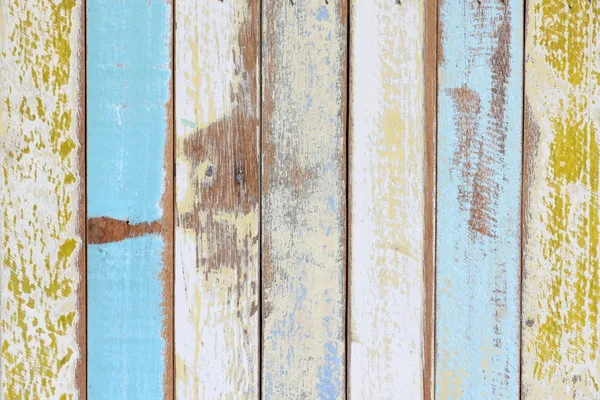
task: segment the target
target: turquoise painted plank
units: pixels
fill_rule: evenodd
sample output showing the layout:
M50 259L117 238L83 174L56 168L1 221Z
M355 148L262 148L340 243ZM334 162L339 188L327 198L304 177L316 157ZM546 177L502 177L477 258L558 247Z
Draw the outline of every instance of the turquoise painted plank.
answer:
M170 276L172 193L169 177L171 146L171 30L172 6L169 2L140 0L87 0L87 42L88 61L87 84L88 236L88 395L90 399L147 399L170 398L171 382L169 376L171 355L169 320L170 281L160 276Z
M162 398L165 367L163 356L165 342L161 336L162 326L161 303L162 284L158 278L162 265L161 249L165 243L156 234L122 241L90 246L88 250L88 263L90 267L88 274L89 317L88 336L89 350L88 373L88 395L90 399L155 399Z
M523 0L442 0L439 11L438 106L437 261L436 358L436 399L517 399L519 395L519 315L522 106Z

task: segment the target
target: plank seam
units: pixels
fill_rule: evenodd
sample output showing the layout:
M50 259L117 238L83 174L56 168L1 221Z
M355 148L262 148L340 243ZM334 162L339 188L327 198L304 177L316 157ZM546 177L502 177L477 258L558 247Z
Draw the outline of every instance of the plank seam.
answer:
M351 0L347 0L346 39L346 72L345 76L346 82L346 94L345 139L346 166L345 170L346 188L346 213L345 224L346 236L345 245L346 249L345 260L345 281L344 296L345 316L344 345L345 349L344 362L344 398L348 400L350 396L349 387L349 373L351 357L350 353L351 347L351 322L350 301L351 267L350 263L351 255L351 201L350 197L351 191L351 173L350 175L352 153L350 150L350 110L351 88L350 80L351 66Z
M437 118L438 60L438 15L439 9L437 0L430 0L426 2L425 19L425 33L424 49L425 55L425 135L426 156L425 165L425 225L425 280L425 338L424 389L423 394L425 399L433 399L435 395L435 361L436 353L435 349L436 339L435 309L436 305L436 253L437 237L435 229L437 217L436 197L437 191Z
M78 384L80 393L82 399L87 400L88 349L87 342L88 333L87 320L88 299L87 292L87 277L88 255L87 248L88 244L87 229L88 214L87 203L87 92L87 0L83 0L81 17L83 34L83 48L81 49L83 62L82 69L80 73L80 83L83 87L80 90L80 97L83 108L82 113L82 125L83 132L80 132L80 137L83 142L81 145L83 149L83 167L80 163L80 170L82 175L80 179L84 179L83 186L83 192L80 199L80 215L83 215L83 221L79 223L83 230L82 235L83 239L82 248L82 261L80 261L80 284L79 291L80 293L78 310L80 315L80 324L79 333L84 336L79 338L80 354L81 359L78 364L77 369L79 374Z
M171 339L169 344L171 347L171 378L172 382L171 391L171 400L176 398L176 355L175 339L176 335L175 310L175 298L176 294L175 287L175 273L176 263L175 265L176 251L175 226L177 217L176 210L176 195L177 191L176 168L176 137L176 95L175 97L176 84L176 0L171 0L172 4L171 15L171 63L172 67L171 74L171 101L172 107L171 111L172 129L171 133L172 137L171 149L172 159L171 171L172 187L171 199L172 203L171 211L172 215L171 228L172 229L171 242L172 255L171 260L171 270L172 302L171 307L172 311L171 326Z
M521 200L520 215L520 251L519 282L519 372L518 370L519 378L519 400L523 399L522 375L523 365L522 349L523 345L523 284L524 246L525 238L524 233L526 232L525 223L526 219L525 214L527 204L526 187L526 176L528 176L527 169L525 163L527 159L525 140L525 94L526 77L525 73L526 57L526 33L528 0L523 0L523 10L524 14L522 30L523 34L522 59L522 104L521 108L522 112L521 119L521 190L520 202Z
M259 175L258 182L259 186L258 190L259 194L258 209L258 228L259 232L258 251L259 262L258 263L258 299L259 309L258 338L259 342L258 349L258 399L262 399L263 391L263 345L264 341L263 324L263 311L264 307L263 300L263 219L263 153L262 149L263 135L263 43L263 0L259 0L259 26L260 34L259 46L258 79L259 93L258 116L259 120L258 125L260 130L258 134L259 158Z

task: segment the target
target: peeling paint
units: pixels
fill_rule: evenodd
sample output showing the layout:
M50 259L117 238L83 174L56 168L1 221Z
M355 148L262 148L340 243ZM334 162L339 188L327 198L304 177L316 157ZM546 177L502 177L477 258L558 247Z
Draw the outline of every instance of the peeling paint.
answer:
M520 0L495 1L443 0L440 5L438 84L438 126L436 280L436 399L469 398L513 399L519 396L519 312L521 192L523 4Z
M9 399L73 399L78 397L76 367L81 355L77 341L77 325L79 321L77 294L79 283L78 257L81 251L78 204L81 179L79 168L80 147L78 133L81 116L78 112L80 63L81 5L69 0L42 1L28 0L0 2L0 97L0 160L1 172L0 209L0 331L1 353L0 373L1 397Z
M268 1L263 3L263 104L262 152L263 156L262 240L263 268L263 396L267 399L304 399L308 398L339 399L344 398L345 318L344 294L345 284L345 130L346 2L336 1L324 6L322 1L311 0L306 2L273 4ZM312 106L305 112L307 100Z
M600 270L598 252L600 150L597 135L600 124L600 63L600 2L584 0L563 2L543 0L529 1L527 35L526 91L527 101L526 127L528 170L526 229L523 313L526 323L523 327L523 382L525 398L581 399L600 397L600 360L598 356L599 327L598 308L600 297Z
M259 112L258 101L259 29L258 2L206 2L194 0L176 1L177 36L176 107L177 132L176 145L176 294L175 300L176 364L176 393L178 398L193 399L237 398L257 398L259 391L259 225Z
M424 6L422 2L410 2L400 8L393 2L372 2L360 0L352 4L350 15L351 36L350 93L350 243L349 287L350 293L350 343L348 387L350 399L391 398L423 399L424 339L424 217L425 156L424 151L424 66L423 62L424 30Z

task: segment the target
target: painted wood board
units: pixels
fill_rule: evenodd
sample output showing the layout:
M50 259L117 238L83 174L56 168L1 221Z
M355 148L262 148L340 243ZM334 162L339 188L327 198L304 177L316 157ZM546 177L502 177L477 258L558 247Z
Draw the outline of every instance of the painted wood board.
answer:
M598 254L600 149L598 135L600 124L600 2L593 0L564 1L530 0L527 7L525 79L525 181L524 249L522 367L523 398L582 399L598 398L600 394L600 361L598 349L600 330L598 315L600 267Z
M350 3L350 86L349 153L350 175L349 272L350 337L348 389L350 398L362 399L379 398L423 398L424 392L425 309L424 282L425 244L425 146L424 37L424 2L376 2L357 0Z
M87 51L88 205L88 399L147 399L172 398L172 234L173 214L172 158L173 150L171 96L171 69L172 7L169 1L113 0L87 0Z
M345 397L345 218L345 174L347 2L339 0L322 1L318 0L274 2L267 0L263 2L263 66L262 185L263 347L263 397L267 399L303 399L307 398L338 399Z
M0 330L1 352L0 361L0 398L11 399L40 398L50 399L79 398L85 352L80 351L85 339L81 337L85 303L80 301L84 285L80 285L85 257L83 241L84 219L81 204L84 200L83 151L84 147L82 79L83 75L83 10L80 3L58 0L49 1L23 0L0 2L0 211Z
M181 0L176 3L176 130L176 168L177 172L176 215L176 395L181 399L259 398L259 203L260 199L259 128L259 58L260 18L258 1L217 1Z
M519 398L520 259L520 211L522 136L522 104L523 2L515 0L495 1L462 0L458 1L442 0L439 7L438 79L438 122L436 284L436 399Z

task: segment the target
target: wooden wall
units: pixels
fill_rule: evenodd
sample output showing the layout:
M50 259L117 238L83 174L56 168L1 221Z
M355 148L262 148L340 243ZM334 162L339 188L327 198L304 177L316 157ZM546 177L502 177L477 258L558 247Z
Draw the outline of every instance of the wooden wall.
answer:
M600 100L600 0L85 0L3 0L0 11L0 399L573 399L591 399L600 397L599 259Z

